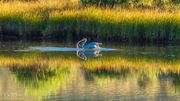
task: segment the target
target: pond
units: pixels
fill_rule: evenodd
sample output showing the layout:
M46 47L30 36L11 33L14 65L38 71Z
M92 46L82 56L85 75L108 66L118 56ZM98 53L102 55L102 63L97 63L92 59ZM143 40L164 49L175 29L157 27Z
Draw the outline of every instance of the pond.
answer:
M150 101L154 100L159 101L180 101L180 46L172 44L166 45L142 45L120 44L103 44L103 49L93 52L78 52L73 48L77 45L70 43L44 42L27 42L21 41L19 42L1 42L0 45L0 100L26 100L24 99L33 100L60 100L87 101L103 100L107 101L111 100L115 101L119 100L134 101L144 101L148 100Z

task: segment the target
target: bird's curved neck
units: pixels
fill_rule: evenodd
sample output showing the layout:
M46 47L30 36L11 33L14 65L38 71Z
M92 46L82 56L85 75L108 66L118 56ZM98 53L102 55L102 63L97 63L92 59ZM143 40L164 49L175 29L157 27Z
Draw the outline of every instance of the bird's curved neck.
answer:
M85 38L81 40L76 44L77 48L83 48L83 47L87 41L87 39Z

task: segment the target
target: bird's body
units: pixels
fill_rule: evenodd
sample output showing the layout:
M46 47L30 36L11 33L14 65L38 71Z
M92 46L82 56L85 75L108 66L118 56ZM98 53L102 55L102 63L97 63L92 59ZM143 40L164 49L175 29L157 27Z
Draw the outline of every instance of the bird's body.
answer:
M88 41L86 40L88 39L84 38L77 43L77 48L81 48L85 50L94 50L101 47L99 46L103 44L96 42L85 43Z
M92 42L90 43L86 44L82 47L86 49L87 49L100 48L100 43L94 42Z

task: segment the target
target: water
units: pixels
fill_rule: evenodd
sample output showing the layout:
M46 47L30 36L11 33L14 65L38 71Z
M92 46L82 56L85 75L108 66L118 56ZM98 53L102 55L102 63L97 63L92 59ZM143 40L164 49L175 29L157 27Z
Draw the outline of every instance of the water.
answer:
M134 45L121 44L111 45L105 44L103 48L108 49L117 49L119 50L107 51L101 50L98 54L102 55L92 56L85 53L83 54L87 57L86 62L77 56L77 52L73 44L69 44L42 42L35 43L29 42L7 42L1 43L0 52L0 100L62 100L73 100L84 101L88 100L92 101L97 100L103 100L107 101L111 100L116 101L153 101L151 100L160 101L180 101L180 45L148 45L144 46ZM32 47L38 47L38 50L32 50ZM72 47L73 51L65 51L71 49ZM48 50L43 51L49 46ZM53 51L49 50L52 46Z

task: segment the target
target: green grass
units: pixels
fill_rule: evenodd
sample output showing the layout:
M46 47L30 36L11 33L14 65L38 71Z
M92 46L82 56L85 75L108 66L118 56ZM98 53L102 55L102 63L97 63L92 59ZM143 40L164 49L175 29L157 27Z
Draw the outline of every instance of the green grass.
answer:
M179 10L170 10L148 9L144 10L140 9L122 9L118 7L113 9L108 8L90 7L82 7L78 6L78 3L74 1L73 3L61 2L58 6L56 3L40 2L36 2L24 3L20 2L0 3L0 39L4 40L11 39L63 39L75 38L83 36L86 37L90 36L96 37L100 39L120 41L124 40L129 41L141 41L145 42L164 41L180 41L180 15Z

